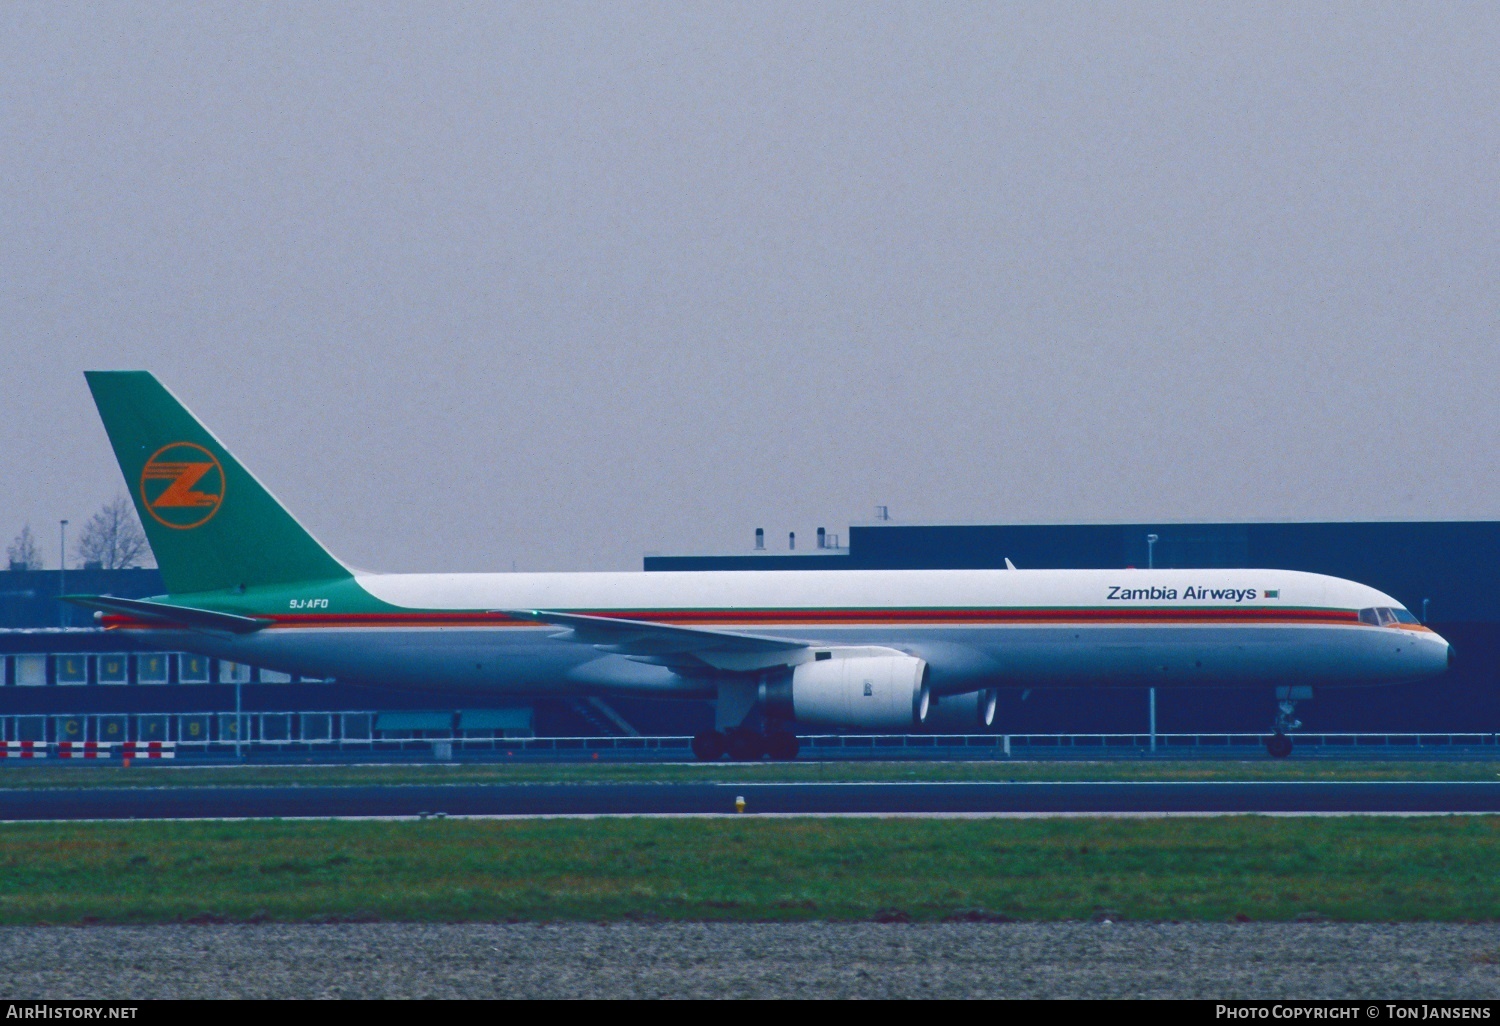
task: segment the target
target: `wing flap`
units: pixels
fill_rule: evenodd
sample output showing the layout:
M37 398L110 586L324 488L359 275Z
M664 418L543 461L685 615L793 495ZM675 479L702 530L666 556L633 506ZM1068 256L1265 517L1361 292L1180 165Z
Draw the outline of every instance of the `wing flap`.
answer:
M799 662L811 643L805 641L611 617L546 610L501 610L506 616L569 628L554 638L591 645L601 651L659 665L707 667L734 672L742 672Z

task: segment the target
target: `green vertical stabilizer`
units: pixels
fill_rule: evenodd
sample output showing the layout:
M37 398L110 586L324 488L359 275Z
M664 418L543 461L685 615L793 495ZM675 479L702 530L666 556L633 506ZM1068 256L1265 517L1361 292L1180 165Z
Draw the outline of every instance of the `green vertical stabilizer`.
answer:
M350 577L349 571L329 554L178 400L147 371L93 371L85 375L166 585L172 595Z

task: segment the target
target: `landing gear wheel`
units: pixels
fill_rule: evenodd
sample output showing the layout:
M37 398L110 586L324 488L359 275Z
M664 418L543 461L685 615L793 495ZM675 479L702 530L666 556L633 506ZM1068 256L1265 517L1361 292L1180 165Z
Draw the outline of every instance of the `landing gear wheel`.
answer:
M766 738L758 732L744 727L729 732L726 739L727 750L730 758L735 761L758 761L766 752Z
M775 730L767 734L765 746L767 753L772 760L789 761L796 758L800 748L800 742L793 732L785 730Z
M1266 748L1271 757L1279 759L1288 757L1293 749L1293 739L1282 733L1278 732L1266 740Z
M715 730L701 733L694 736L691 743L691 748L696 758L701 761L716 761L724 755L726 748L725 734Z

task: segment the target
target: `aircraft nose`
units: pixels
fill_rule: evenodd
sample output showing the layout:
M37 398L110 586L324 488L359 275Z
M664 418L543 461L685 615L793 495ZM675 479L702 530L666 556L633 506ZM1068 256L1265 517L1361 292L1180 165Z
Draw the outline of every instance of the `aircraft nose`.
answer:
M1452 644L1442 637L1429 629L1428 633L1417 636L1419 640L1410 648L1410 652L1416 659L1422 675L1438 675L1447 672L1452 666L1455 655Z
M1453 646L1442 637L1434 634L1433 638L1435 643L1431 649L1427 650L1427 659L1430 660L1428 672L1441 674L1448 671L1452 667L1455 656Z

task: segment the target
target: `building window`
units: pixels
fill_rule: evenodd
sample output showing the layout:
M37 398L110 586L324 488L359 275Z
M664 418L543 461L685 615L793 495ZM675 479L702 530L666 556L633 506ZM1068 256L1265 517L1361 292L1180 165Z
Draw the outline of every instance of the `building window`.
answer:
M97 682L102 685L122 685L128 683L128 656L124 654L104 654L97 657Z
M248 683L250 679L250 669L248 665L225 660L221 660L219 666L219 679L221 683Z
M222 742L230 742L246 740L249 733L248 729L241 730L248 727L249 716L241 716L238 721L234 714L220 714L218 718L218 739Z
M168 723L169 717L165 715L139 715L136 720L136 740L145 742L154 741L168 741Z
M260 669L258 675L260 683L269 683L280 684L289 683L293 680L291 674L264 669Z
M88 656L79 654L56 655L56 684L61 685L82 685L88 683Z
M209 733L210 716L206 715L184 715L179 718L178 727L178 742L206 742L210 740Z
M181 684L197 684L209 682L209 661L208 657L192 653L180 653L178 657L178 679Z
M343 713L341 718L342 722L342 730L341 735L344 739L357 740L368 740L372 738L371 721L371 714L366 712L358 712L356 713Z
M330 714L324 713L302 713L300 717L301 739L305 741L315 741L330 740L332 731L332 718Z
M163 653L150 653L137 656L137 683L142 684L166 684L168 680L168 656Z
M15 665L15 680L17 685L26 686L44 686L47 682L46 655L19 655L14 657Z

